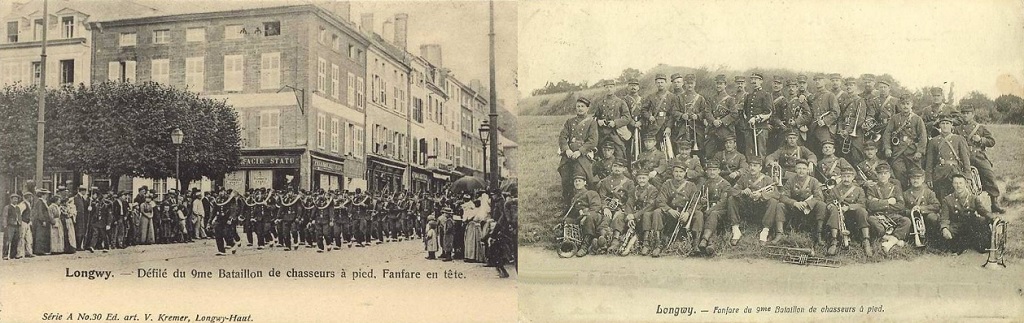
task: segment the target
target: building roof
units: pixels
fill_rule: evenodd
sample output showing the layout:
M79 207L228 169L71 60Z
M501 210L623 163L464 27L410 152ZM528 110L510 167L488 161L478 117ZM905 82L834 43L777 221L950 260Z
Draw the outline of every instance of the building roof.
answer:
M87 16L89 21L96 21L119 18L120 17L137 17L160 14L159 9L131 0L60 0L56 1L49 1L47 10L50 15L55 15L59 12L71 13L71 11L78 12ZM41 16L43 0L34 0L12 5L10 14L3 20L11 20L15 17L27 18L25 17Z

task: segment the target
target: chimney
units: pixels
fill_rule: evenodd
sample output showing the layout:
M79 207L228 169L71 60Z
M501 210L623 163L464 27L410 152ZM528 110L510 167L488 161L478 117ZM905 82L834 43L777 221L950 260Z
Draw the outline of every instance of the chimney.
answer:
M420 55L425 59L432 64L437 67L442 67L442 52L440 44L425 44L420 46Z
M351 22L350 11L351 13L351 2L347 1L329 1L323 6L329 11L334 14L338 16L347 22Z
M394 44L394 40L395 30L393 20L389 19L383 23L382 32L381 37L382 35L383 39L392 44Z
M374 31L374 13L363 13L361 16L360 27L363 32L370 33L372 34Z
M395 30L394 41L395 45L404 51L407 50L407 43L408 21L408 14L404 13L399 13L395 15Z
M446 68L439 68L439 75L440 73L439 79L437 83L439 87L444 88L450 73L450 70Z

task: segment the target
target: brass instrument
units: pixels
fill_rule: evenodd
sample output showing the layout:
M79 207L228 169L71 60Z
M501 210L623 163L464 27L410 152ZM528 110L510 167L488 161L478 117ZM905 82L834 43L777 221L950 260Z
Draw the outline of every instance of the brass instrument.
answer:
M767 246L765 250L767 251L767 255L781 260L786 263L811 266L818 266L836 268L841 265L841 261L836 259L832 259L817 257L813 249L811 248L795 248L775 246Z
M632 140L633 146L633 161L639 158L642 149L641 144L642 146L642 141L640 137L641 136L640 127L634 127L634 132ZM639 122L639 115L633 118L635 122Z
M758 116L754 116L749 118L748 122L752 130L753 147L754 155L759 157L760 155L758 148L757 135L758 137L757 120Z
M847 228L845 222L845 216L843 213L842 208L847 205L838 198L832 191L838 183L834 177L827 180L825 184L823 184L824 188L823 194L828 193L833 199L829 204L833 205L838 213L840 240L840 244L845 248L849 248L850 242L850 232Z
M991 231L990 244L986 249L988 252L988 257L983 267L993 269L1002 267L1006 267L1004 256L1007 236L1006 231L1007 222L996 219L989 226Z
M623 235L621 237L619 241L620 245L616 251L617 254L621 256L627 256L632 253L637 240L636 225L635 220L628 220L627 227L627 232Z
M862 126L866 132L866 141L872 143L877 142L882 138L881 132L884 131L884 125L879 123L873 118L866 118L862 124Z
M869 180L862 168L861 169L860 165L858 165L855 167L857 171L857 176L859 176L862 180L867 181Z
M983 191L982 183L978 169L974 166L970 166L970 182L972 191L975 196L979 194Z
M666 157L670 160L674 158L674 148L672 144L671 137L671 129L666 128L664 135L663 143L665 150Z
M564 258L568 258L573 257L578 250L582 243L580 225L576 224L572 224L567 221L569 215L575 207L575 203L572 203L570 207L563 216L561 223L555 227L556 231L562 231L562 235L555 240L559 241L557 252L559 257Z
M697 125L697 119L691 120L685 122L690 131L692 135L692 143L691 152L694 153L698 152L700 150L697 144L697 133L696 129ZM691 111L695 104L701 97L699 94L695 96L692 102L686 104L686 107L684 107L684 114L688 107Z
M776 186L780 186L780 188L783 184L783 176L784 172L782 168L779 164L775 163L774 162L771 166L771 177L776 181L774 181Z
M689 231L700 199L703 195L707 187L703 187L692 194L689 200L683 205L682 210L684 212L688 212L688 217L685 223L685 230L684 235L686 235L688 241L689 239ZM677 223L664 248L667 250L676 242L681 227L683 223L682 219L677 219Z
M910 212L910 216L913 228L913 232L910 234L914 235L914 241L915 247L920 248L926 246L923 242L924 237L926 237L926 228L923 214L920 205L915 205Z
M894 231L896 225L895 221L884 215L880 214L873 216L882 226L886 235L891 235Z
M605 208L606 208L613 211L620 209L622 205L618 198L608 197L606 197L604 201Z

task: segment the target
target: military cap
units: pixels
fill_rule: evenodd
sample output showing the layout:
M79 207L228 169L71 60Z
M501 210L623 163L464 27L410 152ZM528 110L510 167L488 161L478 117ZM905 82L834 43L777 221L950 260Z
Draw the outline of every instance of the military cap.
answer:
M763 80L764 78L762 74L760 73L755 73L757 72L753 73L749 76L753 79L754 78L762 79Z
M801 159L797 159L794 161L794 165L798 165L802 164L806 166L810 165L810 163L807 159L799 158Z
M644 134L642 138L644 142L649 140L653 141L657 140L657 138L656 134Z
M911 94L907 93L900 95L900 99L902 103L911 102L913 102L913 97Z
M855 78L851 77L847 77L844 81L844 84L849 85L858 83L857 82L857 80Z
M634 177L638 177L637 178L642 176L646 177L650 177L650 170L646 167L638 167L638 168L634 170Z
M881 85L882 84L886 85L887 86L891 86L889 82L885 80L878 80L877 83Z
M827 145L826 144L835 146L835 144L833 140L831 139L826 139L821 142L821 146Z
M725 75L723 74L718 74L720 75L716 75L715 80L716 83L726 83L727 81L727 79Z
M802 74L799 74L797 77L797 82L804 83L806 83L808 79L806 75Z
M943 89L940 87L936 87L931 89L931 94L934 95L942 95L943 93Z
M80 191L85 191L88 189L83 185L79 185L81 186L78 186L77 190Z
M972 105L968 104L961 104L960 108L959 109L961 113L972 112L976 111L975 110L975 109Z
M638 85L640 84L639 80L638 80L635 78L631 78L628 80L628 84L631 85L635 84Z
M720 167L719 163L715 161L709 161L706 166L705 168L708 169L719 169Z
M13 194L10 194L9 198L11 199L18 198L16 199L21 199L21 196L20 195L16 193L11 193Z
M875 81L875 76L872 74L863 74L861 77L863 81L867 82L870 81L872 82Z
M581 180L585 181L587 180L586 176L582 174L579 174L574 176L573 180ZM462 197L465 198L473 198L470 196L466 195Z
M950 114L943 114L938 117L938 122L940 123L945 122L954 123L955 121L955 116Z
M591 103L591 101L590 100L585 98L586 97L579 97L577 100L577 102L580 102L584 104L589 107Z
M868 144L864 146L864 150L876 150L877 152L878 147L874 145Z
M663 80L667 80L665 74L659 73L655 75L655 80L661 79Z
M834 80L835 79L842 79L842 78L841 74L837 73L831 73L830 75L829 73L829 78Z
M847 167L843 167L840 173L842 175L852 175L856 174L856 172L853 168Z
M610 140L609 140L602 144L601 147L603 149L613 149L616 147L614 142Z
M787 80L785 84L786 84L786 86L794 85L798 85L798 82L795 80L789 79L791 80Z
M671 166L673 169L677 168L686 169L688 166L685 161L679 160L674 160Z
M685 139L680 139L674 142L678 145L675 147L678 147L684 149L688 149L692 148L692 143L690 140L683 138Z
M881 163L875 167L875 171L878 172L891 172L891 168L888 164L884 163Z
M748 164L753 164L762 165L763 163L763 158L760 156L748 156L747 160Z
M734 81L734 82L739 83L744 83L746 82L746 78L742 76L735 76Z
M723 141L735 141L736 139L736 135L730 132L723 137Z
M615 158L612 162L612 166L617 166L626 167L628 163L624 158Z
M915 178L923 177L925 176L925 172L923 169L917 168L916 167L909 172L910 177Z
M817 81L818 80L822 80L826 78L827 77L823 74L819 73L820 74L816 74L813 78L813 80Z
M37 189L36 192L38 194L49 194L51 193L48 189L44 188L40 188L42 189Z
M773 75L773 81L774 83L778 83L783 84L785 80L785 78L779 75L775 75L774 77Z
M673 73L670 78L670 81L673 81L678 78L683 78L683 75L679 73Z
M696 76L693 74L686 74L684 77L684 82L690 83L691 82L695 82L696 80Z
M797 131L792 129L788 131L787 130L786 134L787 138L789 136L797 136L799 135Z

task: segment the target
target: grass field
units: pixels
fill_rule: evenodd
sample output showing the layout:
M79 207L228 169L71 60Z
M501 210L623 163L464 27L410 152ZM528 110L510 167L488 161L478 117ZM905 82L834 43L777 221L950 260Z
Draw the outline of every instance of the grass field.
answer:
M556 169L559 161L556 142L560 128L567 116L521 116L518 120L519 126L524 130L519 134L520 154L519 160L521 193L520 244L549 247L555 242L552 229L562 217L559 176ZM1024 170L1021 166L1021 160L1024 155L1024 126L1006 125L988 125L998 144L988 153L996 167L997 181L1003 192L1004 205L1009 207L1003 218L1010 222L1008 229L1007 258L1024 259L1024 227L1020 215L1024 205L1024 192L1021 188L1024 177ZM880 246L875 246L876 256L867 258L857 242L851 244L851 249L841 252L839 257L845 262L875 262L896 259L907 259L929 253L938 254L943 252L933 249L895 248L891 254L882 254ZM718 235L722 239L716 243L721 249L717 255L721 258L739 258L762 257L763 248L757 243L754 228L748 228L737 247L728 246L726 235ZM779 245L807 247L812 243L806 234L797 233L788 235Z

